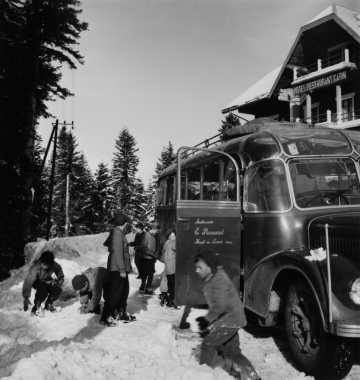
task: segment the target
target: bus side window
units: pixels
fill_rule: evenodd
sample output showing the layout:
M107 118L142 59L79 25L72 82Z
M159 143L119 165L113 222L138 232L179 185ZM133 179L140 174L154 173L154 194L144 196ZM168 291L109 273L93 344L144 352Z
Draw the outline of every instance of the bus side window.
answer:
M220 195L219 199L221 200L230 201L236 201L236 170L235 165L231 159L226 159L223 165L223 184ZM238 159L235 158L239 166L241 168L241 164Z
M180 199L183 200L187 199L186 196L187 195L186 188L186 173L185 171L181 171L181 178L180 195Z
M218 200L219 198L220 171L220 166L218 160L217 162L213 162L205 164L204 167L203 193L203 200Z
M159 183L158 185L157 194L157 205L162 206L160 205L164 205L165 198L166 184L166 179L162 179Z
M188 174L188 200L199 200L200 198L200 185L201 175L200 168L192 168L194 169L189 169Z
M291 205L290 196L285 174L285 169L283 163L279 160L272 160L251 166L248 170L245 177L245 182L246 190L244 202L244 207L245 211L286 211Z
M175 178L174 176L170 176L166 178L167 187L166 185L166 205L171 205L173 204L174 194L174 184Z

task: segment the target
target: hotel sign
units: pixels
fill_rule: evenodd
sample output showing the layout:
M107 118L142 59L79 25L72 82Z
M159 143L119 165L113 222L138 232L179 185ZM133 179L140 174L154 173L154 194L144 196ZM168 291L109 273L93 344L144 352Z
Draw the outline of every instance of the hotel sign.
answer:
M294 96L300 95L304 93L312 91L316 89L332 85L336 83L347 79L347 73L346 71L342 71L342 72L335 74L330 75L320 79L301 85L297 86L293 88L294 94Z

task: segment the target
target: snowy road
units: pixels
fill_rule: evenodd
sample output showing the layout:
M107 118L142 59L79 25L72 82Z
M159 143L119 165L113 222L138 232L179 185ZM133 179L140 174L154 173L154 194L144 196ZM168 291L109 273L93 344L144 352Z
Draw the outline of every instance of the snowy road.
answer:
M55 314L47 313L44 319L31 317L29 312L21 312L21 289L25 270L20 270L8 280L0 284L0 379L61 379L88 379L121 379L138 380L142 379L201 380L233 379L220 369L213 370L206 366L200 366L196 359L200 340L195 333L177 328L184 310L169 310L161 307L156 296L145 296L138 291L139 283L135 275L130 275L130 283L131 291L128 303L128 312L137 314L137 322L107 328L99 324L99 316L77 314L79 303L78 298L63 302L56 301L63 311ZM243 352L252 362L261 375L263 380L311 379L295 369L287 352L287 346L284 335L280 329L264 330L249 326L240 332L240 339ZM57 260L62 266L66 276L70 279L82 269L97 265L104 265L106 258L106 251L83 255L74 261L63 259ZM356 364L346 379L351 380L360 379L360 365ZM159 277L162 264L158 262L154 285L159 285Z

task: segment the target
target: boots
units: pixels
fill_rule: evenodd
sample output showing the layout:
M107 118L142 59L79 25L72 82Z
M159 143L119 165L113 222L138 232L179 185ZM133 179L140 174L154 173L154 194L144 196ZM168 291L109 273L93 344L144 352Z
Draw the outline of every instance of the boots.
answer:
M42 318L45 316L44 310L41 308L41 304L40 302L36 302L33 307L31 311L31 314L32 316L36 316Z
M53 313L53 312L57 312L59 310L53 306L53 302L54 300L50 297L46 300L45 305L45 310L49 311Z
M115 318L114 317L110 315L111 316L107 316L104 314L102 314L102 316L100 320L100 323L108 327L113 327L117 326L117 322Z
M161 306L164 307L164 305L168 303L168 294L164 292L161 292L158 296L160 303Z
M150 288L146 288L145 292L143 292L147 295L154 295L154 291Z
M127 309L120 309L116 316L116 320L119 321L124 321L122 322L127 323L131 322L136 321L136 317L127 313L126 310Z

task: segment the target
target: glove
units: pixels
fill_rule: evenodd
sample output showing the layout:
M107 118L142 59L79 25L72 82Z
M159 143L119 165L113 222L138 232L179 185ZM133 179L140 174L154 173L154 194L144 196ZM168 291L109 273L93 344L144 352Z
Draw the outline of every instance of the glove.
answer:
M196 318L196 320L198 323L199 328L202 332L203 331L208 328L209 323L206 319L206 318L201 316L201 317Z
M27 311L29 306L30 304L31 306L31 303L28 297L24 298L24 303L23 301L24 307L24 311Z
M87 306L84 305L82 306L78 309L78 313L81 314L85 314L89 313L89 308L88 310Z
M53 286L58 286L56 287L62 288L64 281L64 279L58 279L54 281Z

